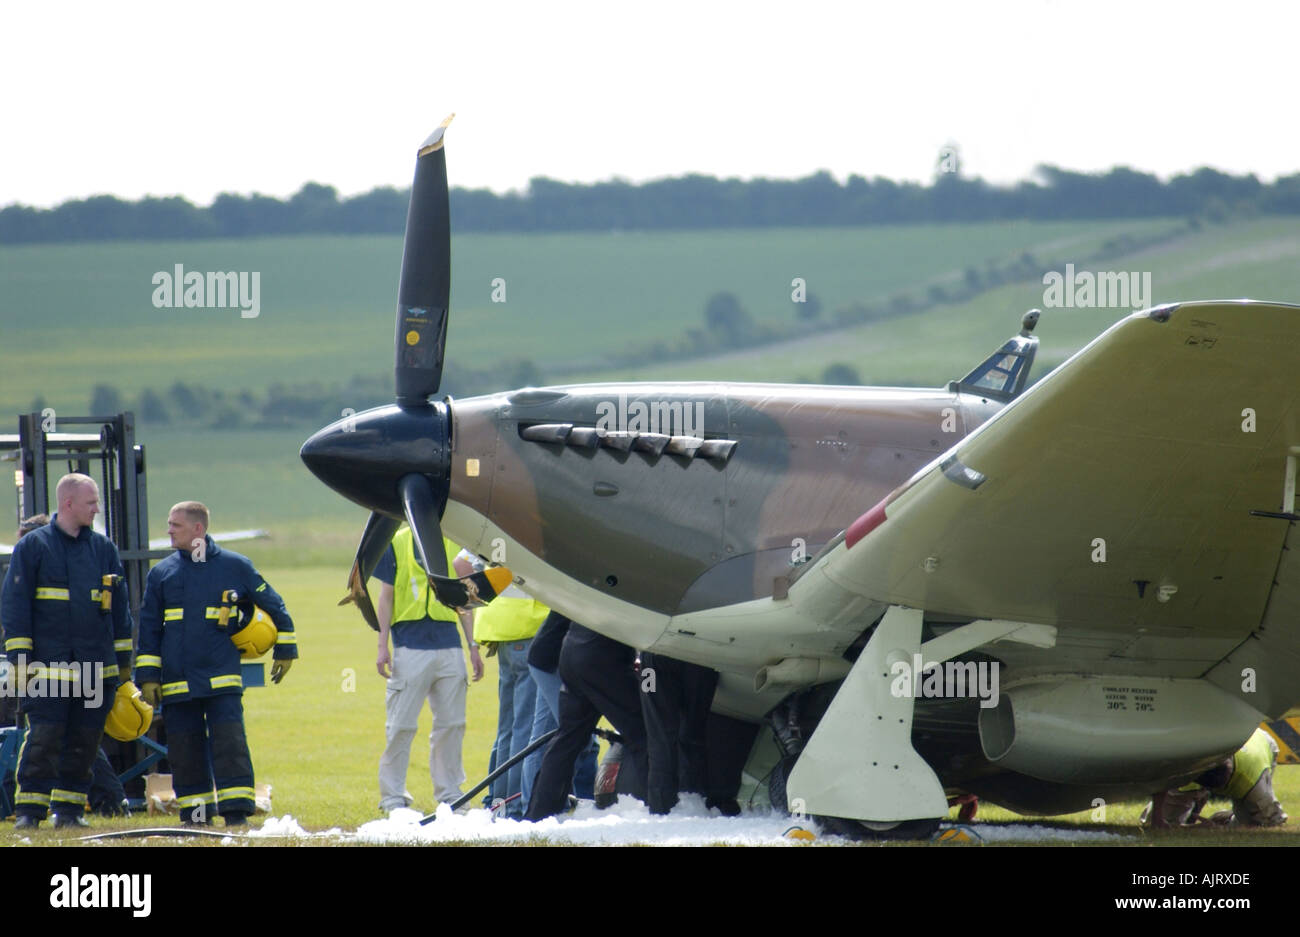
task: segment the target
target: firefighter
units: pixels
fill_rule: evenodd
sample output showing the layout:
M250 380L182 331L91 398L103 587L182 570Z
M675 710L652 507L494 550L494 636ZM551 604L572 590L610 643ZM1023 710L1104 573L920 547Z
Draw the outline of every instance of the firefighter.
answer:
M50 523L27 534L16 544L3 589L4 650L16 672L15 691L21 694L29 728L17 771L16 830L34 829L51 809L55 826L88 826L84 816L93 766L117 684L127 676L130 667L132 625L123 568L114 544L90 527L99 509L99 491L93 478L76 472L62 477L55 488L58 511Z
M279 684L298 655L293 624L281 598L244 556L222 548L208 537L209 512L203 504L188 500L171 508L167 527L175 552L149 571L141 612L137 680L146 702L163 705L174 788L183 825L209 825L213 812L222 814L227 827L243 825L254 809L254 774L243 725L241 654L233 638L240 633L240 605L247 611L250 602L270 616L276 630L271 680Z

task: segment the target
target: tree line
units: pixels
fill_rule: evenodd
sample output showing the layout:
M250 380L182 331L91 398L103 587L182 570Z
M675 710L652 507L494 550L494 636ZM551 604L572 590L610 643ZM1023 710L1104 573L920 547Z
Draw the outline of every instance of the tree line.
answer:
M392 377L356 376L347 381L334 383L308 382L299 384L273 383L263 391L233 390L177 380L166 388L147 387L130 396L111 384L103 383L93 386L89 400L89 415L106 416L132 410L141 424L148 426L176 424L221 430L298 428L323 425L341 418L346 408L356 412L393 402ZM481 369L468 368L453 361L446 362L440 393L466 397L522 386L538 386L544 383L543 375L530 359L515 359ZM25 412L41 412L53 402L37 396Z
M1034 180L1003 187L955 173L939 173L931 185L852 175L842 184L825 171L796 180L743 180L694 175L635 184L617 180L590 184L570 184L538 177L522 193L454 188L449 195L452 227L461 232L530 232L734 228L982 221L1010 219L1047 220L1182 216L1218 220L1244 214L1300 214L1300 172L1265 185L1252 174L1236 176L1205 167L1163 182L1153 175L1119 167L1104 173L1082 173L1041 165ZM108 195L69 201L49 210L13 204L0 211L0 244L133 239L182 239L303 234L402 234L410 190L384 187L343 199L333 187L310 182L289 199L222 193L206 208L177 197L125 201Z

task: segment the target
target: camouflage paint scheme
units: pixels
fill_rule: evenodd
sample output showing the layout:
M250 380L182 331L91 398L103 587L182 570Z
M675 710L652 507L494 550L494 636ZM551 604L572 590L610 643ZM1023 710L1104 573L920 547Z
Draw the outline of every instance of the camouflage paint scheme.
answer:
M526 549L568 575L622 601L668 616L772 596L775 578L788 574L800 539L809 558L846 527L866 504L874 504L959 438L972 413L988 405L966 406L961 395L933 391L764 385L636 384L555 388L453 402L453 466L450 499L488 519ZM727 462L663 454L534 442L521 439L520 427L538 424L597 425L596 404L621 396L629 400L704 405L704 433L738 442ZM484 467L477 478L466 477L464 460L477 458ZM490 541L465 544L483 555L491 555ZM957 430L942 433L946 410Z

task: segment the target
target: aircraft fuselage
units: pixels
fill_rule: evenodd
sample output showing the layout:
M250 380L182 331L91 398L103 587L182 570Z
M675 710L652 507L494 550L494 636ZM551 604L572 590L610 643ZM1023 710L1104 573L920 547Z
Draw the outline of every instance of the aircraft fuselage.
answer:
M771 597L793 565L810 558L858 516L997 410L998 404L942 390L699 383L592 385L528 390L452 402L451 484L444 526L448 535L481 556L509 565L543 601L627 643L648 646L652 631L670 617ZM624 434L704 439L727 454L682 453L681 444L670 444L660 453L630 445Z

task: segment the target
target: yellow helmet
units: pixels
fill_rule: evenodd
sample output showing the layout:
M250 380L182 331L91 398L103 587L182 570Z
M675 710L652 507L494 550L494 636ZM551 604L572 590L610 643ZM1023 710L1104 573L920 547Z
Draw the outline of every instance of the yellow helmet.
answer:
M260 658L275 645L277 638L277 630L275 624L263 610L255 606L251 618L243 628L231 635L231 640L239 649L243 660L254 660Z
M133 741L144 735L150 727L153 716L153 708L142 697L141 691L132 681L126 681L118 686L113 704L110 710L105 727L106 734L119 741L126 742Z

